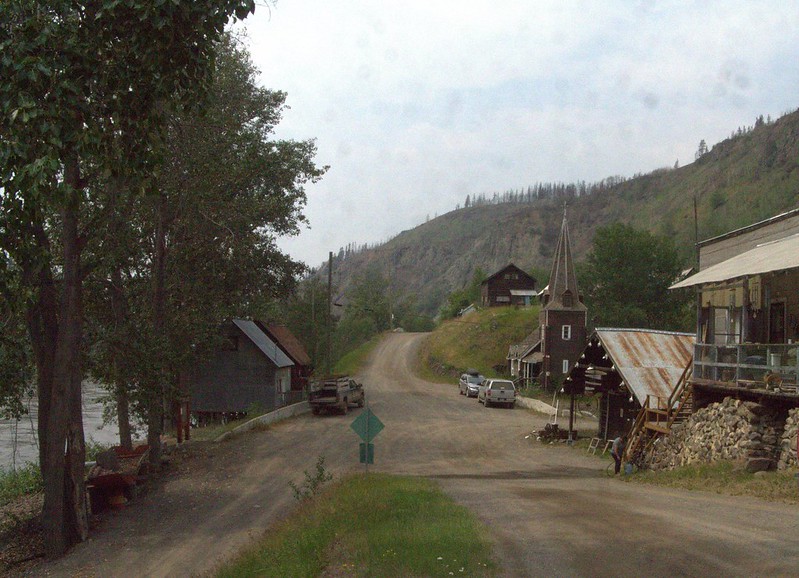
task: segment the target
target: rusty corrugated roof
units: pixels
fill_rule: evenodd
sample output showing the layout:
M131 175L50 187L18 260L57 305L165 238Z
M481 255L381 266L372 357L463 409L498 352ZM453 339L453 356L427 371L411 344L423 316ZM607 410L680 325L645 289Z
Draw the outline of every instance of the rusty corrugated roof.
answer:
M625 384L643 406L647 395L669 397L682 374L692 359L695 334L639 329L596 328L595 334Z

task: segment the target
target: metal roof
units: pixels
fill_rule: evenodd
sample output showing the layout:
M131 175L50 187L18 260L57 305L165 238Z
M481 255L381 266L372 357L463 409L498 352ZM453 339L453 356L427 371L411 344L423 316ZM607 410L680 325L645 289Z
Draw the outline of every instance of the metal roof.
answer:
M278 347L276 343L269 338L253 321L237 319L232 319L233 323L279 368L289 367L294 365L291 359Z
M692 359L695 334L639 329L597 328L592 338L597 337L615 369L627 387L635 396L642 406L648 395L669 397L682 374Z
M538 292L534 289L511 289L509 293L513 296L537 296Z
M262 329L265 327L267 333L288 355L296 364L304 366L310 365L311 359L303 346L290 330L286 326L275 323L270 323L264 326L260 324L256 322Z
M672 285L670 289L682 288L704 284L718 283L746 276L756 275L799 267L799 233L785 238L761 244L752 249L709 267L682 281Z

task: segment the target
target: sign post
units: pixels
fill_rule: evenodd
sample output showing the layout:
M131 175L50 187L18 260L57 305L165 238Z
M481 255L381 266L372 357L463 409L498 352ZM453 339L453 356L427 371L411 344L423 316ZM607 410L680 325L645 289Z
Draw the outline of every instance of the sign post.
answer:
M367 407L352 423L351 427L363 441L359 445L359 461L365 465L368 471L368 464L374 464L374 445L372 441L385 427L378 417Z

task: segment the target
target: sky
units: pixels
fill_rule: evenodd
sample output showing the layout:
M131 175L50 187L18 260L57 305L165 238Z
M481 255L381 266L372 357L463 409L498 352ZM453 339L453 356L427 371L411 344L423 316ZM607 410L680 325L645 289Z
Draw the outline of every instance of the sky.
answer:
M296 237L279 239L278 245L296 259L316 267L349 242L376 244L463 205L466 196L521 188L540 182L596 181L612 175L629 176L692 161L701 139L711 146L762 115L776 118L799 107L799 1L726 1L678 2L498 0L487 2L436 0L279 0L271 6L260 0L256 12L245 21L251 55L266 88L286 91L288 107L275 135L279 138L317 141L317 164L331 167L320 182L306 186L308 226Z

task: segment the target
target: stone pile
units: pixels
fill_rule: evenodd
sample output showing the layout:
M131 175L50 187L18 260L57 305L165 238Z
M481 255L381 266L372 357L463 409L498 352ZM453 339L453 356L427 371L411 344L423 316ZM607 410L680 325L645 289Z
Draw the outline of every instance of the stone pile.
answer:
M670 435L661 437L656 444L649 464L652 469L667 469L697 463L709 463L721 460L730 460L744 462L748 471L760 471L774 468L779 460L780 446L783 424L777 412L757 403L726 398L721 402L712 404L696 412L686 421L673 427Z
M782 470L788 468L797 466L797 436L799 433L799 408L794 408L789 411L786 419L783 433L781 437L780 454L778 465L778 469Z

